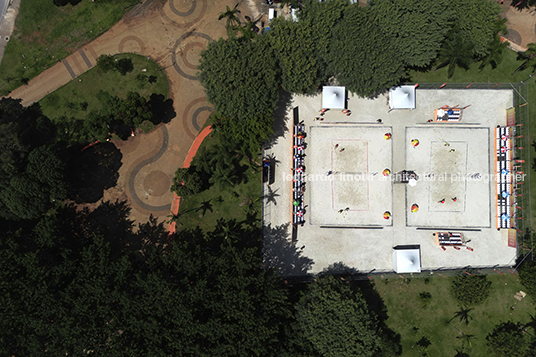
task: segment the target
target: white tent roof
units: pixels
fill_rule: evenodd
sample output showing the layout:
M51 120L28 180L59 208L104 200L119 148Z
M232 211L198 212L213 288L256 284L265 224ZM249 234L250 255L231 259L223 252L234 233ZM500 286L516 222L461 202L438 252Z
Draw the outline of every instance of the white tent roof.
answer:
M322 96L322 108L329 109L345 109L345 105L346 95L345 87L337 86L324 86Z
M394 271L398 273L402 273L421 272L420 252L420 248L415 248L411 249L393 249L392 255Z
M389 92L389 103L390 109L415 109L416 105L415 92L416 88L412 85L402 85L404 86L392 87Z

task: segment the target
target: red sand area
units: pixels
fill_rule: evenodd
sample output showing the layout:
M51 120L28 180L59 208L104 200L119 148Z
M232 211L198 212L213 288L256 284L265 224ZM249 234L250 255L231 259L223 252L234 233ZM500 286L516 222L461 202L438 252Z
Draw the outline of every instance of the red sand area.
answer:
M205 138L212 130L211 126L208 126L200 132L200 133L196 138L191 146L187 156L183 165L183 168L187 168L191 166L190 165L202 142ZM171 207L171 211L173 215L177 215L178 213L180 201L180 197L174 193L174 196ZM169 222L169 236L175 234L176 230L176 222Z

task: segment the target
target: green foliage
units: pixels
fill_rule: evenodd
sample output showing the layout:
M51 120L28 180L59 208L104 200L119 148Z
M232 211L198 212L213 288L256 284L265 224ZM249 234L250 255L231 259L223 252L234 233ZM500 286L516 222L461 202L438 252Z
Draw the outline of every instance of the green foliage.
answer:
M474 306L480 304L489 297L491 288L491 282L488 280L486 275L469 275L463 274L455 277L451 285L451 291L457 301L458 301L465 306Z
M175 192L179 197L185 197L185 196L198 194L202 188L202 184L201 179L198 173L193 170L189 168L180 168L176 171L171 188L171 192Z
M120 121L130 127L137 127L145 120L149 120L152 118L152 114L148 100L142 97L136 92L128 92L126 99L115 98L115 104L112 110L115 119Z
M118 356L172 356L176 355L205 356L242 356L281 355L279 339L290 316L288 299L280 277L267 270L262 270L259 250L258 231L233 221L220 221L216 229L206 234L198 230L184 232L175 237L173 246L157 248L168 238L166 229L153 221L140 226L135 234L127 217L129 213L121 204L103 204L94 211L77 211L72 207L60 208L57 213L45 216L34 226L12 231L5 229L0 232L0 339L0 355L39 356L45 349L52 355L86 355L90 350L95 355ZM134 242L149 242L150 246L141 247Z
M404 75L403 61L394 48L378 46L382 43L388 43L389 39L374 25L374 20L370 14L370 8L355 6L350 6L346 11L343 19L333 30L334 35L331 43L329 68L341 85L346 86L348 90L362 96L372 96L383 92L400 81Z
M303 5L302 11L299 12L299 22L303 22L305 27L309 27L311 32L311 40L315 45L315 54L321 71L319 77L320 81L326 79L330 74L328 67L334 56L330 52L334 27L341 21L350 4L348 0L333 0L320 2L315 0L306 0ZM309 39L303 39L305 42Z
M521 282L524 286L528 294L532 299L536 300L536 264L532 261L524 264L521 269L519 273L519 277Z
M467 70L473 61L473 48L470 41L462 37L462 34L455 28L450 33L439 52L439 60L443 61L435 70L448 64L448 71L447 78L451 78L457 66Z
M426 291L419 293L420 300L421 299L425 305L432 299L432 294L430 292Z
M386 42L379 44L381 48L393 47L397 56L401 58L406 65L412 67L425 67L433 62L449 29L453 15L450 5L451 1L443 0L376 0L368 2L372 10L370 15L376 18L382 32L385 36Z
M492 333L488 334L486 338L490 353L496 356L520 357L529 356L527 348L528 348L529 342L522 331L522 327L519 323L507 322L503 322L502 324L496 325Z
M267 34L271 46L274 50L278 59L281 70L281 85L284 90L294 93L310 93L316 90L320 83L321 63L317 53L317 47L313 39L313 32L310 21L305 21L296 22L288 21L281 17L271 21L271 29Z
M98 57L96 62L97 64L97 68L106 73L108 72L116 69L116 63L114 60L112 55L109 55L103 54Z
M54 201L65 199L67 195L67 187L64 178L64 164L50 146L41 146L31 151L28 156L25 163L25 172L13 172L10 178L9 184L0 190L0 200L9 212L1 212L0 215L11 219L12 215L20 219L33 219L38 217L52 207Z
M378 326L377 316L370 312L362 295L334 277L328 276L310 284L305 293L296 305L295 343L306 351L323 356L379 356L382 348L381 330Z
M116 61L116 70L123 76L130 72L132 72L134 68L132 61L130 58L122 58Z
M223 39L209 43L208 47L202 52L199 67L199 77L202 84L205 88L208 100L214 104L216 111L220 112L225 119L220 124L233 142L242 143L256 151L264 140L268 138L273 129L273 114L278 98L278 71L274 53L264 36L260 36L253 41L243 41L237 38Z
M457 32L461 38L470 43L472 50L472 54L476 59L481 59L489 53L489 46L497 32L497 22L500 18L501 7L496 2L485 0L474 0L470 1L460 0L449 1L449 6L454 12L452 21L457 27Z
M137 84L141 87L140 88L146 87L145 86L148 82L148 77L143 73L138 73L140 74L136 75L136 81L139 83Z

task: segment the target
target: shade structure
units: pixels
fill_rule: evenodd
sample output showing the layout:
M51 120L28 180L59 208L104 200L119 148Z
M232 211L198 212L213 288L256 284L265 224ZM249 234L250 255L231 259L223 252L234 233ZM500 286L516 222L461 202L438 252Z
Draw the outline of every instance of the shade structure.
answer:
M383 218L387 220L387 218L388 220L391 216L390 212L386 211L385 213L384 211Z
M406 248L398 247L394 247L392 253L393 267L395 272L400 273L416 273L421 272L420 250L420 246L411 246Z
M415 109L416 105L416 97L415 93L416 89L414 85L403 85L396 87L392 87L389 92L389 103L390 109Z
M322 108L329 109L345 109L346 101L346 92L345 87L339 86L324 86L322 96Z
M417 204L413 204L411 207L411 212L415 213L416 212L419 210L419 206Z
M411 142L412 146L416 147L417 146L419 145L419 140L417 139L413 139Z

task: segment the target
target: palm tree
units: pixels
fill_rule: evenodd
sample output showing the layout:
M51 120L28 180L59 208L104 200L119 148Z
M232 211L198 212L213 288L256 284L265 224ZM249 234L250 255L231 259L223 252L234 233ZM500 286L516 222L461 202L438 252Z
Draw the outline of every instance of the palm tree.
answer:
M447 77L451 78L453 75L456 67L460 67L467 70L473 61L473 53L472 44L461 36L454 28L451 33L443 44L443 45L439 52L439 57L443 62L438 66L433 69L433 71L448 65L448 73Z
M472 308L466 308L458 307L461 309L454 314L454 316L448 321L450 322L454 319L458 317L459 317L460 321L460 322L465 321L465 324L468 325L469 321L470 320L474 318L468 314L474 309Z
M525 62L515 70L512 74L513 75L517 72L524 69L528 66L530 67L531 66L536 69L536 43L530 43L526 46L528 47L526 51L522 53L519 53L517 59L522 60Z
M203 200L200 207L195 210L198 211L202 211L201 215L204 216L207 210L208 211L213 212L213 205L209 202L211 202L211 199L207 200Z
M226 7L226 11L222 13L221 12L217 20L220 20L224 18L226 18L226 26L227 30L232 29L240 24L240 20L238 18L236 14L241 12L237 9L238 4L235 4L235 5L232 9L227 6Z
M274 191L272 190L270 186L267 186L268 190L267 194L262 197L267 199L267 203L274 203L274 205L277 205L276 197L278 197L281 195L276 193L279 189L279 188Z
M457 339L461 339L462 341L462 345L463 347L466 343L470 348L472 345L472 341L475 336L476 335L468 334L462 331L462 335L461 336L457 336Z
M494 70L502 61L502 54L504 49L508 47L508 42L502 42L500 37L497 33L494 38L490 44L489 49L488 47L489 52L482 60L481 64L479 68L482 69L489 64Z

